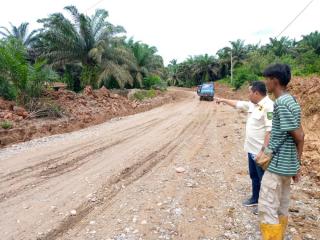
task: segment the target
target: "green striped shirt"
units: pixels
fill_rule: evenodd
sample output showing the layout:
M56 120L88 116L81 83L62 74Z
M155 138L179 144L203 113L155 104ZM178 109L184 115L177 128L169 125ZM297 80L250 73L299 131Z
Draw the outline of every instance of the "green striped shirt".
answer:
M301 109L299 105L294 98L290 94L286 94L281 96L275 101L274 106L274 111L273 116L271 136L269 146L270 149L275 152L267 171L280 175L287 176L292 176L296 175L300 167L297 152L296 146L294 140L289 132L297 129L300 127L301 119Z

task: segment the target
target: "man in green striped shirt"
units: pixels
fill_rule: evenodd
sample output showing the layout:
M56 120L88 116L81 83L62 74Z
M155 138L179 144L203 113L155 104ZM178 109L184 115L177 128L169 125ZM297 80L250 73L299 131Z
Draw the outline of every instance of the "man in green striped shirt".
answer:
M261 149L266 153L272 153L272 159L262 180L259 203L259 215L261 232L264 240L284 240L285 234L288 221L288 212L290 196L290 189L291 179L298 181L300 173L301 158L304 141L304 134L301 125L301 109L295 98L286 91L287 86L291 78L291 74L290 67L285 64L274 64L265 69L263 74L266 79L267 90L274 95L276 99L274 105L272 128L270 141L268 147Z

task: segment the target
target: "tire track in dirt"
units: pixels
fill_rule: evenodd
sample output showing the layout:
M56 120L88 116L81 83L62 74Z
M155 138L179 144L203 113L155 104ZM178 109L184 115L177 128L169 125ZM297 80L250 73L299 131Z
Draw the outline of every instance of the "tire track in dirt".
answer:
M5 188L11 188L17 183L24 181L28 179L36 178L36 179L14 189L4 192L0 194L0 203L8 200L15 197L24 192L41 185L48 181L49 179L61 176L61 175L72 171L87 163L93 156L122 143L129 141L134 138L142 136L151 129L155 126L164 121L164 119L170 119L177 116L175 112L163 118L156 118L146 122L143 124L137 126L139 127L133 127L127 128L133 131L128 133L124 130L119 131L125 133L126 133L126 137L119 137L119 139L110 143L104 145L104 146L88 151L92 146L94 147L99 146L99 143L101 143L101 139L96 140L94 143L86 145L83 147L81 147L81 151L73 151L77 154L84 152L85 153L76 157L70 153L54 158L50 159L31 167L29 167L13 173L9 177L7 174L8 179L4 179L9 186ZM42 170L45 166L47 169ZM62 164L58 162L62 160ZM17 176L13 177L14 173ZM57 165L53 165L57 163Z
M68 156L76 153L80 151L88 148L93 147L100 143L101 139L100 138L93 141L95 142L91 142L88 144L79 146L75 146L72 150L68 146L69 150L65 150L62 155L54 158L49 159L39 163L32 166L29 166L14 172L1 176L0 175L0 180L3 181L8 181L14 178L17 178L25 174L36 171L40 168L44 167L49 164L53 164L59 161L59 160L67 158ZM125 132L129 130L138 129L141 127L148 127L148 124L158 120L157 119L153 119L151 120L146 122L140 125L139 125L115 132L116 133L121 133Z
M58 238L71 229L72 229L94 210L98 207L101 206L107 207L115 196L122 191L123 187L129 186L148 173L161 162L166 159L170 159L169 157L171 153L180 147L179 143L189 135L193 135L203 126L201 130L206 131L207 123L211 121L209 112L205 117L205 118L197 121L193 120L182 129L173 140L160 147L158 150L154 151L141 161L130 166L122 170L120 173L113 176L101 187L97 194L98 201L94 203L86 202L82 203L77 209L77 216L69 216L57 227L39 239L40 240L52 240Z
M60 149L57 153L58 156L60 152L63 152L63 154L59 156L46 160L32 166L29 166L10 173L2 176L0 174L0 182L8 181L14 178L17 178L25 174L36 171L41 168L44 167L49 164L53 164L57 162L62 159L65 159L70 155L77 153L82 150L101 144L101 140L105 141L105 140L104 136L101 137L97 139L95 139L92 143L92 141L88 144L82 144L81 146L75 145L77 146L69 146L65 149ZM150 125L149 123L153 123L155 122L159 123L165 119L168 119L176 115L174 112L173 114L169 114L169 115L162 119L156 118L152 119L141 124L136 125L132 127L127 128L110 132L109 134L119 134L124 133L128 134L128 131L134 130L135 131L139 131L144 129L148 127L154 126L154 124Z
M139 180L143 177L148 177L145 175L149 174L152 178L151 172L158 172L154 169L158 169L162 167L168 167L174 161L176 157L180 155L184 152L184 156L189 159L193 159L196 154L200 151L204 144L205 139L201 139L201 141L197 143L199 130L202 132L206 131L210 122L212 121L212 113L208 113L202 117L202 116L198 119L192 120L191 125L186 126L180 133L175 140L170 143L173 147L166 152L161 157L161 159L154 163L155 159L150 159L152 165L149 169L136 179L125 186L125 190L130 185L134 184L138 180ZM110 208L113 203L114 198L119 194L125 194L126 190L122 191L121 186L118 187L118 192L106 201L105 199L101 199L100 204L101 206L96 207L90 212L81 218L78 222L80 224L74 223L71 228L70 228L65 231L66 232L75 228L79 230L72 233L80 231L85 228L86 222L84 219L89 218L89 214L92 218L92 216L101 214L101 212L107 212L108 208ZM195 143L191 148L181 143L188 137L188 141ZM148 180L145 179L144 181L149 181L149 177ZM64 233L60 234L61 237ZM123 184L123 182L120 183Z
M55 166L50 167L46 170L43 170L39 173L34 174L33 172L46 165L50 162L50 160L46 161L46 164L39 164L37 169L29 170L28 173L32 173L32 175L24 176L24 178L16 179L17 177L12 179L16 181L10 184L11 187L16 182L28 179L34 177L38 177L37 179L25 185L20 186L19 188L8 191L0 194L0 203L18 195L23 192L28 191L28 190L44 183L51 178L57 177L61 175L69 172L76 169L89 161L89 157L104 151L119 144L123 143L135 137L142 136L149 128L158 124L162 120L158 120L140 129L139 134L135 132L128 136L105 145L99 148L87 152L87 149L84 154L77 157L71 157L71 160L61 163ZM70 159L70 155L66 155L53 160L53 164L58 162L66 157L67 160ZM90 144L90 146L96 146L96 144Z

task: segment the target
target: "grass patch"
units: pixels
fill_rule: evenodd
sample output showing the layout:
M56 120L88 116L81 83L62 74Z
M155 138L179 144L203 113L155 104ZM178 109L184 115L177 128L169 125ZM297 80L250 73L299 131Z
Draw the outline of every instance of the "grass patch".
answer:
M1 122L0 126L2 127L0 128L7 129L11 129L13 127L13 123L9 121L3 121L5 122Z
M133 94L134 99L141 101L147 99L148 99L156 97L156 90L152 89L150 90L142 90L137 92Z

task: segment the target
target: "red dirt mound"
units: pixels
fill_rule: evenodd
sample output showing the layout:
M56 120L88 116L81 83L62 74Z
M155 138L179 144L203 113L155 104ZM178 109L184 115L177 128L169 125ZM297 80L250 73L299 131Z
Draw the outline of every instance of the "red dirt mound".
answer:
M305 133L305 144L303 158L303 164L305 167L304 172L308 174L313 178L320 180L320 77L314 77L307 77L303 78L297 77L292 80L289 87L289 91L296 97L302 108L302 122Z
M11 144L46 136L78 130L89 126L98 124L115 117L120 117L142 112L169 102L181 97L175 93L169 92L163 93L158 90L156 98L140 101L129 100L125 97L114 93L103 87L98 90L94 90L90 87L86 87L82 93L77 94L74 92L62 89L58 91L52 91L46 92L42 101L45 103L41 106L50 110L39 110L31 112L27 112L24 108L16 106L15 102L5 101L0 98L0 123L7 121L11 122L9 129L3 129L0 125L0 148ZM38 118L35 116L43 116L47 115L52 116L63 116L60 118Z

